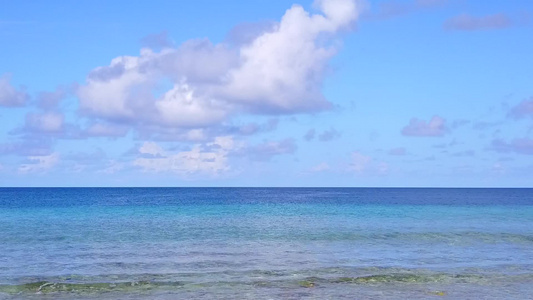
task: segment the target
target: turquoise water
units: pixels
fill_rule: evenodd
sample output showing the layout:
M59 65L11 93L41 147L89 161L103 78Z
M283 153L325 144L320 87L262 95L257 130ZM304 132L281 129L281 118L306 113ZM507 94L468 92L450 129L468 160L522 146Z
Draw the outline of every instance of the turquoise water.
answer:
M533 189L274 189L249 188L147 189L95 189L0 189L0 299L262 299L423 299L443 297L455 299L533 299Z

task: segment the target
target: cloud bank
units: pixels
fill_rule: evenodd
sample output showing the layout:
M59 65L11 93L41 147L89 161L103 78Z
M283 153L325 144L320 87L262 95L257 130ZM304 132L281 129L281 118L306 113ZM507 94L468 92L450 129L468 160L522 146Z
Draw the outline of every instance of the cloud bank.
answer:
M327 72L329 59L338 51L337 34L351 27L360 12L353 0L317 0L314 5L321 13L311 14L298 5L294 5L285 12L280 22L261 27L258 33L256 29L253 38L248 37L240 42L214 44L206 39L190 40L174 48L164 34L151 36L143 41L146 45L157 44L161 49L158 53L150 48L143 48L138 56L123 56L113 59L109 65L96 68L89 73L84 84L77 89L80 111L87 118L114 124L126 125L138 130L158 131L164 128L199 129L221 124L240 114L291 114L315 112L329 109L332 105L325 98L321 91L322 82ZM98 130L99 135L107 130Z
M228 152L233 149L234 143L232 137L219 137L212 143L207 144L208 148L204 148L200 145L195 145L191 150L172 153L164 150L157 144L153 142L146 142L138 149L140 156L133 162L134 166L141 167L144 171L153 172L170 172L182 175L201 174L205 175L216 176L228 171L230 168L228 164Z

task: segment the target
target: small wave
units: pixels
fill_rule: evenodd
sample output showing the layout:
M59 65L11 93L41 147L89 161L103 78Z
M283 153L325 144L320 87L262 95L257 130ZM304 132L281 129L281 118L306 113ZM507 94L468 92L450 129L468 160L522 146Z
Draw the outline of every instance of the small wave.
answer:
M373 275L357 277L341 277L333 280L334 283L356 283L361 284L384 283L435 283L450 282L461 283L478 282L485 277L478 275L468 275L446 274L426 274L422 275L418 274L399 274L391 274Z
M100 282L92 283L70 283L60 282L38 281L39 282L34 282L16 285L0 285L0 293L14 294L27 293L45 294L52 293L93 293L115 291L122 292L135 291L150 290L158 288L168 288L172 287L176 288L185 285L181 282L168 282L146 281L121 282L111 283Z
M472 243L474 242L492 244L500 243L521 244L533 244L533 236L531 235L512 233L497 233L468 231L462 232L400 232L374 233L370 232L366 233L355 233L347 232L341 233L308 234L297 237L298 239L303 240L349 241L353 240L360 241L370 241L374 242L381 241L403 241L416 242L449 243L453 244L462 243Z
M320 286L334 288L339 285L349 284L354 285L376 285L419 284L487 284L505 281L513 282L518 281L529 281L533 279L533 274L524 274L520 276L496 276L472 274L428 273L420 271L409 271L397 273L376 273L368 275L351 276L347 274L341 274L327 270L315 270L316 276L304 276L311 273L311 269L288 277L291 272L283 271L261 271L257 270L234 277L230 280L222 274L201 274L197 277L187 273L188 281L176 280L160 281L167 275L155 274L151 276L146 275L145 278L153 278L146 280L116 281L105 282L87 281L102 279L104 278L78 277L76 278L84 281L74 282L62 281L58 278L19 284L6 284L0 285L0 294L17 295L43 294L60 295L77 295L90 294L95 295L111 292L124 294L155 291L199 290L213 288L227 288L232 289L241 287L294 289L309 288ZM260 278L252 276L259 274L264 275Z

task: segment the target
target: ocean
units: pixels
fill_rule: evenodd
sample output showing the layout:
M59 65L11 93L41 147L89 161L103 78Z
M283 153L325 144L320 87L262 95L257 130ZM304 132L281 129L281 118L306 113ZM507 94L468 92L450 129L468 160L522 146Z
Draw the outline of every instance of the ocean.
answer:
M329 188L0 188L0 299L440 299L533 299L533 189Z

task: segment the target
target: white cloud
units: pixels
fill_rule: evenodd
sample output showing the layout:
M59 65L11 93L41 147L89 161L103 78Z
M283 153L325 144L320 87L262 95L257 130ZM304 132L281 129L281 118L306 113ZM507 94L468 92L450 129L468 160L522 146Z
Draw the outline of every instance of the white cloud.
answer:
M229 83L222 88L221 94L232 100L240 103L255 111L270 111L287 113L322 110L331 107L320 91L322 79L326 68L328 59L335 54L335 49L322 47L317 42L319 35L334 32L349 25L357 17L358 12L354 2L347 0L332 0L328 1L319 1L315 3L326 15L310 15L301 6L295 5L286 12L281 21L274 29L259 36L250 44L240 49L240 57L242 64L239 68L232 70L228 73Z
M196 142L205 140L206 139L206 135L203 129L191 129L193 130L189 130L183 135L183 139L189 141L196 141Z
M151 172L171 172L181 175L198 174L202 174L214 176L220 175L230 170L228 162L228 153L232 150L235 145L232 137L217 137L214 142L206 144L208 149L203 149L202 145L195 145L191 150L172 153L164 150L157 144L153 142L145 142L138 151L142 154L149 154L149 157L146 156L138 158L133 162L134 165L142 168L143 170Z
M43 172L49 170L56 165L59 160L59 153L53 153L46 156L31 156L27 158L32 162L30 163L20 165L18 171L21 173L30 173Z
M143 55L136 57L126 56L113 59L109 67L99 67L92 71L88 76L86 85L80 86L77 91L81 110L87 114L113 120L130 120L135 118L137 110L142 110L143 101L150 100L151 96L149 95L150 85L153 81L149 73L141 73L138 69L140 60L144 59ZM143 98L148 96L148 100Z
M138 130L149 130L158 131L164 128L200 129L215 125L219 125L235 115L250 112L260 114L282 113L286 114L318 111L329 108L331 104L322 96L321 87L329 60L336 52L337 44L327 42L336 32L348 28L357 18L359 12L355 0L318 0L314 4L323 14L309 14L301 6L295 5L286 11L280 22L269 26L256 33L251 41L233 47L224 43L214 44L205 39L187 41L178 47L172 49L168 43L159 53L145 47L138 56L124 56L113 59L110 65L94 69L87 77L86 83L77 89L81 112L90 117L116 123L127 124Z
M139 148L139 152L142 154L149 154L154 156L163 155L164 153L163 149L156 143L154 142L146 142Z
M0 76L0 106L12 107L21 106L25 105L30 96L23 90L18 90L10 84L11 76L7 74L3 74L5 75Z
M356 6L356 2L348 0L316 0L313 5L321 10L325 15L327 19L326 24L324 24L325 28L329 28L329 30L334 31L347 26L351 24L357 18L360 13L359 7Z
M219 101L213 99L197 97L191 87L187 84L176 84L172 89L167 92L161 99L155 102L155 104L160 122L164 123L173 127L202 127L222 121L226 116L228 107Z

